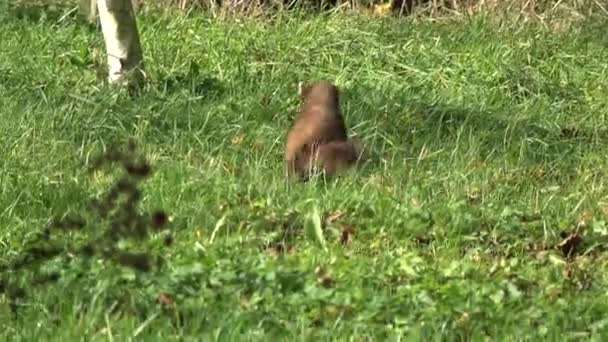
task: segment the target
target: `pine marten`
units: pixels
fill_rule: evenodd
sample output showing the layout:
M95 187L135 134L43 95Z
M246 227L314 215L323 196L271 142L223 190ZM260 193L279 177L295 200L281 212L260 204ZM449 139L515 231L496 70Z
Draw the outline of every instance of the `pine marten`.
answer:
M287 165L288 176L296 175L307 180L313 168L317 168L324 171L326 175L331 176L354 165L361 157L362 150L360 145L348 140L347 131L340 105L339 96L339 91L336 86L327 81L321 81L305 86L300 84L299 94L302 101L300 112L288 134L284 158Z

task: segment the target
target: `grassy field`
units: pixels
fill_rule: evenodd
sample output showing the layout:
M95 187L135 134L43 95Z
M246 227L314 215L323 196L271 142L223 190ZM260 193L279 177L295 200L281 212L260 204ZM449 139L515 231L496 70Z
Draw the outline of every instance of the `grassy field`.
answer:
M608 333L608 257L608 191L606 173L608 165L608 42L605 18L588 19L559 32L543 25L483 16L437 20L380 19L357 16L282 16L266 21L250 19L217 20L201 16L178 17L149 13L138 18L150 84L137 98L105 85L105 53L101 33L80 19L53 17L40 20L3 16L0 22L0 258L3 267L0 302L0 334L6 340L127 340L132 339L277 340L369 340L598 339ZM95 154L114 144L124 144L133 138L152 166L153 174L143 183L142 210L164 209L171 217L172 244L160 233L130 248L164 258L164 266L140 273L103 258L83 258L66 252L40 266L12 271L5 269L38 241L48 219L66 212L87 212L87 201L107 190L112 174L86 172ZM320 79L332 80L341 88L343 108L350 131L373 149L373 162L332 182L320 179L304 184L284 181L281 148L298 104L297 82ZM90 219L86 231L65 233L52 241L62 247L75 245L104 230L108 222Z

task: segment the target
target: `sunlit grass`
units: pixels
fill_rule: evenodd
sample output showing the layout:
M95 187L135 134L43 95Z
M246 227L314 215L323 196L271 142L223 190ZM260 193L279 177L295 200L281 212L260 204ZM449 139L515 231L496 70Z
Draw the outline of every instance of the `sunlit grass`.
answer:
M405 334L413 339L500 336L539 338L588 337L606 333L607 260L604 253L608 201L606 185L608 56L602 26L593 20L560 34L532 24L483 17L438 22L337 16L306 18L287 17L265 22L248 19L219 21L200 16L166 17L150 13L138 18L150 82L142 95L133 99L104 85L104 51L101 33L81 22L7 20L0 23L0 186L0 261L11 261L50 216L69 210L84 210L86 199L102 190L107 179L84 172L93 155L106 146L135 138L155 170L145 187L143 206L166 209L173 218L174 244L164 251L167 265L161 272L141 276L102 262L90 269L62 268L60 282L43 287L29 287L16 316L10 312L8 296L0 297L1 333L14 339L127 339L131 337L235 339L292 338L380 339ZM371 146L375 160L360 171L328 183L291 184L283 179L282 146L297 107L297 82L320 79L334 81L343 92L342 102L350 132ZM307 229L316 207L324 218L336 217L324 230L327 251ZM583 238L575 259L568 261L555 246L576 229ZM175 297L176 309L163 309L156 301L161 292ZM286 241L290 251L277 258L276 241Z

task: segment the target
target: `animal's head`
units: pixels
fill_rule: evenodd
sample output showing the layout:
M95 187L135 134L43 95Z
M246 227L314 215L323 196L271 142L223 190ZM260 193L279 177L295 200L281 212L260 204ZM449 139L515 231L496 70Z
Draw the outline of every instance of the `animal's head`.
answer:
M303 101L311 96L328 96L335 99L338 99L340 94L338 88L332 83L328 81L320 81L306 84L308 83L301 81L298 84L298 94Z

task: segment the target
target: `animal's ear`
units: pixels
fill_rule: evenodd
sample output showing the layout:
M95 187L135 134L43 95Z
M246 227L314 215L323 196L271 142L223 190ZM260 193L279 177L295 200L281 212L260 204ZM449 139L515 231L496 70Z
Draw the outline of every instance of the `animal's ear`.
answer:
M306 97L310 89L310 85L307 85L304 81L300 81L298 84L298 95L302 98Z

